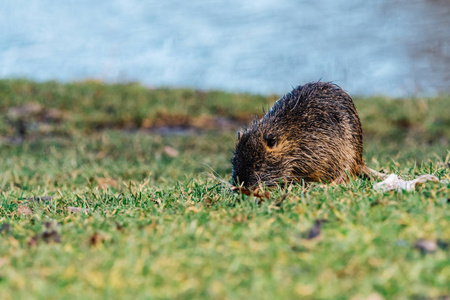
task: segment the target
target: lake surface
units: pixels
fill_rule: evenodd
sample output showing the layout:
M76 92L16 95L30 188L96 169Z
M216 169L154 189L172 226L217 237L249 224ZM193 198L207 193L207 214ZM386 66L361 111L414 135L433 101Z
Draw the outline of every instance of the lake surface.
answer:
M217 89L267 94L288 92L293 86L311 81L333 81L352 94L402 96L450 92L450 0L379 0L375 1L355 0L326 0L306 1L284 0L227 0L153 1L125 0L93 1L49 1L0 0L0 78L24 77L40 81L49 80L67 81L90 79L98 79L113 82L138 81L147 86L186 86L201 89Z

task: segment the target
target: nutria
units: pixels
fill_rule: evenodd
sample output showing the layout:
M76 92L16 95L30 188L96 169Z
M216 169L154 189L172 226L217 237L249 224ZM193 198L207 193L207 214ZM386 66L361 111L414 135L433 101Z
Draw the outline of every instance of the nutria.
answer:
M361 123L352 100L347 93L335 84L320 82L315 82L296 87L289 93L280 98L260 120L255 120L251 126L239 134L232 161L233 168L232 179L233 184L249 187L262 183L266 186L273 186L279 183L298 182L334 182L339 183L346 182L349 177L360 175L376 176L381 174L366 167L363 160L363 141Z

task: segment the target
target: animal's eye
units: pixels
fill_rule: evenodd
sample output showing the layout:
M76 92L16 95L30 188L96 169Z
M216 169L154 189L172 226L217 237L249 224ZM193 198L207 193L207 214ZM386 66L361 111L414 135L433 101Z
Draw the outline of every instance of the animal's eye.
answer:
M271 134L265 136L265 141L268 147L271 148L275 147L277 144L277 140L275 136Z
M255 166L255 170L260 170L262 166L262 163L260 162L258 163L256 163Z

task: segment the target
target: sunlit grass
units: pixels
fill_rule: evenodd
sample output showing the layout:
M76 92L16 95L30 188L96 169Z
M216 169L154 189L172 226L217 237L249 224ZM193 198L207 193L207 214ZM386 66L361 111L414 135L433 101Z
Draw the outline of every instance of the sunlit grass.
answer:
M299 186L271 191L271 198L260 204L258 199L231 192L223 182L230 180L231 166L229 161L234 146L236 125L249 121L262 105L270 105L276 98L185 90L150 90L138 85L104 85L99 83L41 84L24 81L0 81L1 144L0 149L0 299L90 299L94 298L117 299L297 299L301 298L362 299L376 295L388 299L440 297L450 294L450 252L448 244L450 239L449 184L425 184L412 193L375 192L370 181L358 178L346 185L313 185L307 189ZM449 96L430 99L397 100L377 98L355 99L365 131L365 160L370 167L412 178L420 174L433 174L443 180L450 180L450 137ZM22 117L14 115L14 108L26 106L30 103L40 103L39 110ZM209 127L201 126L204 116L233 120L223 127L214 123ZM308 233L318 218L327 220L317 238L308 239ZM420 238L440 245L433 251L422 251L414 246ZM189 127L190 131L176 130L165 135L156 129L165 125ZM64 112L57 118L45 117L51 108ZM186 124L171 123L171 116L184 116ZM20 122L25 123L25 132L20 134ZM38 201L37 196L49 196Z

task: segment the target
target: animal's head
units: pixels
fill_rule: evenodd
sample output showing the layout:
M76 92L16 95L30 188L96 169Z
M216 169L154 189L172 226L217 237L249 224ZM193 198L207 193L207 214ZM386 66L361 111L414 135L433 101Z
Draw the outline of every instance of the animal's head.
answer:
M242 185L247 188L262 183L267 186L273 186L281 182L291 181L292 177L290 171L291 167L289 165L292 148L289 141L286 136L281 135L279 130L272 128L266 124L258 121L250 128L238 133L238 139L232 160L233 171L232 176L232 184L237 185Z

